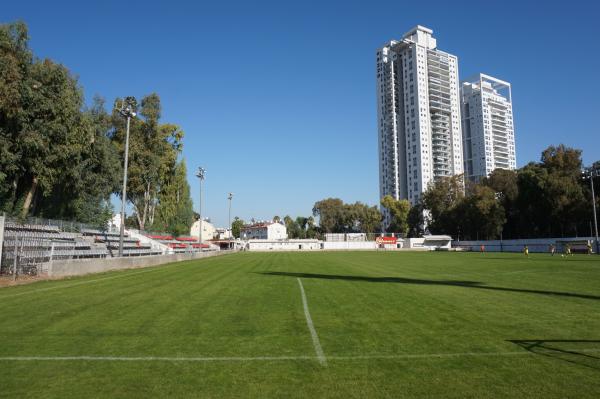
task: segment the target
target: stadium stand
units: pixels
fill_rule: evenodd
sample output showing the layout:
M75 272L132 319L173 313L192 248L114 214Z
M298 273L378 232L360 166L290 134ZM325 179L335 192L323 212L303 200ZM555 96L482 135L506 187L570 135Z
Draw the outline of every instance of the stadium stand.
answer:
M212 248L209 244L197 243L197 238L193 237L173 237L172 235L164 234L149 234L145 234L146 237L165 245L173 251L173 253L181 253L198 252Z
M0 273L7 274L26 274L33 275L38 274L42 265L53 260L114 257L118 255L119 249L119 233L91 228L84 225L65 222L36 219L23 222L17 220L5 219L1 247ZM123 256L135 256L162 255L163 251L148 244L143 244L137 239L126 234L123 244ZM187 248L189 244L183 244ZM68 229L74 231L63 231Z
M93 240L96 243L104 244L112 256L117 256L120 246L120 238L119 233L88 229L83 229L82 234L83 236ZM153 248L149 245L142 244L139 240L128 236L126 233L123 240L123 256L133 256L156 255L162 254L162 252Z

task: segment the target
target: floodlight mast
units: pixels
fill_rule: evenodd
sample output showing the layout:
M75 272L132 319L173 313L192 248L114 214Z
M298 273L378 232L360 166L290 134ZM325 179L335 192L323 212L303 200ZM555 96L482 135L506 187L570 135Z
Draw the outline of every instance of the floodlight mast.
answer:
M232 203L233 193L230 192L227 197L229 201L228 219L229 233L229 240L233 239L232 238L232 233L231 214L231 207Z
M205 178L205 175L206 171L203 167L199 167L197 171L196 175L199 179L200 183L199 195L199 230L198 241L201 245L202 241L202 222L203 224L202 217L202 185Z
M600 169L595 169L592 167L583 170L584 179L589 179L590 183L592 198L593 219L594 225L595 241L596 253L600 255L600 244L598 230L597 215L595 194L593 178L600 176Z
M127 120L126 125L126 132L124 156L122 198L119 243L118 256L123 257L124 234L125 216L125 206L127 198L127 187L128 165L128 154L129 140L130 124L131 118L136 117L136 110L137 102L135 97L127 97L121 101L121 106L116 110Z

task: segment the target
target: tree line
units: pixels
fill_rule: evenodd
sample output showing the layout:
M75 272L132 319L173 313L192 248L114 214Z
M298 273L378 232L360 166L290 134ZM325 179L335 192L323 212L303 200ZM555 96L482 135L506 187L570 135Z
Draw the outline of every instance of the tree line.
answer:
M70 220L102 226L112 217L111 195L121 195L125 133L125 119L114 109L108 114L104 98L95 96L90 106L86 106L81 85L68 68L49 59L38 59L30 49L27 27L23 22L0 25L0 212L23 218L30 216ZM142 98L138 112L139 117L132 119L130 132L127 200L133 205L136 227L182 234L188 232L193 219L192 203L187 182L185 162L181 158L184 134L178 125L161 122L161 107L159 95L153 93ZM120 103L120 99L115 99L114 105Z
M377 233L388 232L410 237L419 237L426 233L451 235L455 239L482 239L581 236L592 235L593 220L590 182L582 179L582 151L562 145L548 147L542 152L540 162L532 162L517 170L497 169L479 182L465 181L462 175L443 178L430 185L418 203L411 206L408 200L397 200L388 195L381 199L380 208L357 202L349 205L338 198L328 198L316 202L309 217L284 217L283 221L286 226L289 238L321 238L328 233ZM233 229L235 237L239 237L239 231L244 222L236 217ZM595 191L600 194L600 180L596 178ZM385 209L389 216L385 221L381 209ZM593 163L593 168L600 169L600 161ZM600 196L596 200L600 211ZM275 221L282 220L276 215Z
M521 168L514 171L498 169L479 182L463 182L461 175L438 181L425 192L421 202L416 207L425 210L425 220L430 232L448 234L461 239L531 238L540 237L591 236L593 222L592 199L590 183L582 178L583 163L581 157L582 151L562 145L550 146L542 152L540 162L531 162ZM600 168L600 160L593 164L592 168ZM600 182L595 181L595 190L600 189ZM600 201L596 198L597 206L600 206Z

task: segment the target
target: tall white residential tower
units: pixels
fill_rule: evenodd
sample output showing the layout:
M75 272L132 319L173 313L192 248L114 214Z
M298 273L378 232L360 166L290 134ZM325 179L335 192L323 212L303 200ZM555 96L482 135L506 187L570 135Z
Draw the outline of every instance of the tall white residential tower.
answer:
M465 80L461 86L462 120L462 126L464 138L463 149L464 147L465 174L469 179L477 181L490 174L496 168L512 170L516 169L516 163L511 88L509 83L484 74L480 74L470 79Z
M380 197L391 195L396 199L407 199L413 204L417 202L430 183L440 178L463 173L463 156L461 130L458 65L456 56L438 50L431 30L421 26L417 26L402 37L399 41L393 40L377 51L377 90ZM389 224L389 214L385 222Z

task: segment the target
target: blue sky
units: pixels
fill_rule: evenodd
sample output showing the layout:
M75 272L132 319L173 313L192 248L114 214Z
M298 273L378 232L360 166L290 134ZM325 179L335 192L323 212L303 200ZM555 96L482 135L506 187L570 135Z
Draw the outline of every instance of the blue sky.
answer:
M275 215L309 215L314 202L325 197L339 197L348 202L361 201L371 204L378 203L378 177L375 91L375 48L420 24L433 29L439 48L458 56L461 78L481 71L512 83L518 166L537 159L546 145L562 143L583 149L586 164L600 159L600 126L597 122L600 111L600 44L600 3L576 0L568 2L506 1L500 3L431 1L423 2L380 1L226 2L205 3L173 0L112 2L14 1L2 5L2 22L20 19L29 24L32 50L40 57L49 57L68 66L79 77L88 101L97 93L111 102L117 96L159 93L163 104L163 121L180 124L185 132L184 150L194 202L198 202L198 181L192 174L199 164L207 169L203 212L219 225L227 224L227 192L234 191L233 214L245 218L267 219Z

